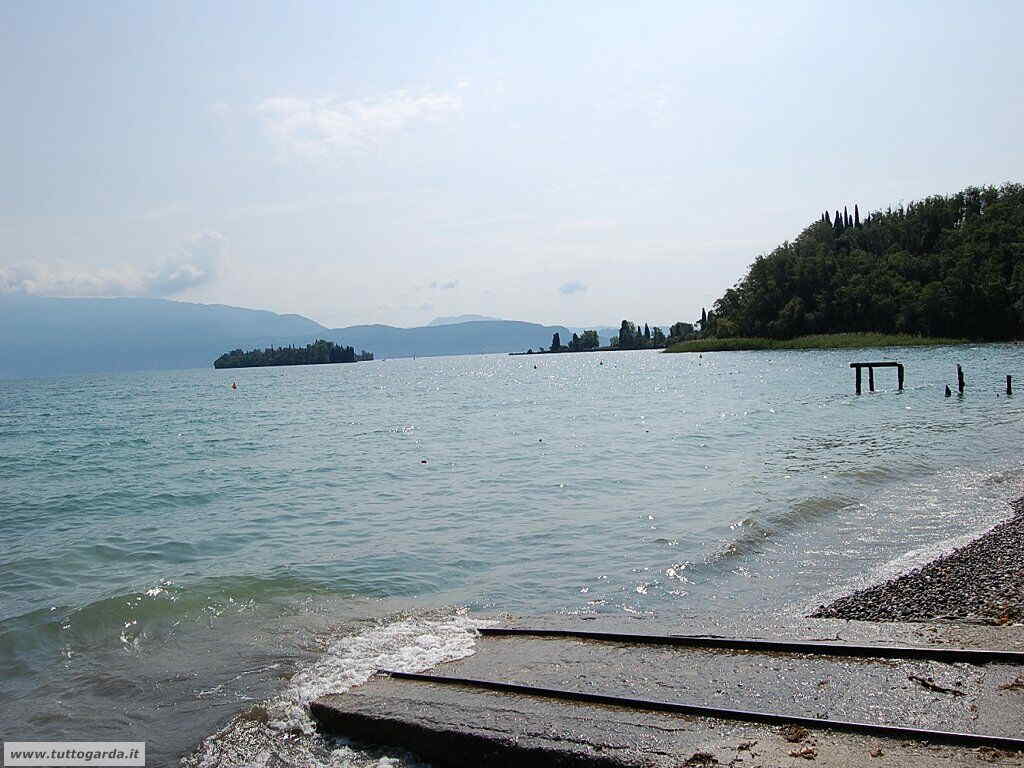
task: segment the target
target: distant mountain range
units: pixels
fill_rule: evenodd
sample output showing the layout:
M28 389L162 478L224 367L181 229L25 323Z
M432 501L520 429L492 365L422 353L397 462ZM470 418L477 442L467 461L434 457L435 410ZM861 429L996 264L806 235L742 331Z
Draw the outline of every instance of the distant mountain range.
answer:
M564 341L573 333L565 327L501 320L477 320L402 329L384 325L365 325L331 329L303 316L219 305L207 305L156 299L127 298L105 299L60 299L9 294L0 296L0 379L74 374L91 372L208 367L223 352L238 348L308 344L318 338L373 352L378 360L399 357L510 352L549 346L556 331Z
M463 315L444 317L444 316L435 318L427 324L428 327L457 324L467 322L492 321L502 320L501 318L472 314L463 314Z

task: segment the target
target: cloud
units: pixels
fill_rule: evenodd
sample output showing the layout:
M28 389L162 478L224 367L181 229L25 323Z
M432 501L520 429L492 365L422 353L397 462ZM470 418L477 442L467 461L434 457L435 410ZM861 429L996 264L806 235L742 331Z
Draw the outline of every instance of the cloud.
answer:
M187 206L184 202L177 201L151 208L143 212L138 218L144 221L158 221L173 217L182 214L188 210Z
M231 116L232 110L231 106L225 102L222 101L218 101L211 104L208 109L210 114L221 121Z
M264 99L256 109L269 136L285 151L307 159L320 159L334 154L357 153L377 145L385 138L401 133L417 123L442 121L458 113L463 105L459 93L433 92L414 95L404 91L397 91L372 99L342 100L331 97L312 99L277 97Z
M587 286L578 280L563 283L559 288L559 292L564 295L569 295L584 292L587 290Z
M128 296L161 297L173 296L215 279L225 240L218 232L204 232L186 240L176 253L154 269L141 270L129 264L114 268L87 268L65 261L19 264L0 268L0 293L18 293L31 295L69 297L117 297Z

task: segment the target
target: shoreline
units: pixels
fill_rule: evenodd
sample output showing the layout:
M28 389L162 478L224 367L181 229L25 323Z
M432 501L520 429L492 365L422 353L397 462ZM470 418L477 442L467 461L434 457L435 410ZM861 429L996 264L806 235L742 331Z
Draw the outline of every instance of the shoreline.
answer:
M809 617L881 622L942 622L980 624L995 626L1024 623L1024 498L1012 502L1013 516L991 528L973 540L922 565L879 584L861 589L818 607Z
M741 337L696 339L675 344L664 350L669 353L681 353L731 351L835 349L855 349L885 347L916 347L947 346L977 343L967 339L916 336L907 334L889 334L852 332L843 333L808 335L787 339L777 339L762 337Z

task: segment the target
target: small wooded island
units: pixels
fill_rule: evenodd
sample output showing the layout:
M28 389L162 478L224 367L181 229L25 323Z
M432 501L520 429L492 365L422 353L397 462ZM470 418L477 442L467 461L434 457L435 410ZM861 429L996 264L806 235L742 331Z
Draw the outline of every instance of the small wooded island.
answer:
M318 340L304 347L291 346L274 348L256 349L248 352L238 349L225 353L216 359L213 364L215 369L275 366L328 364L337 363L349 363L374 360L373 353L364 351L357 354L352 346L345 347L326 340Z

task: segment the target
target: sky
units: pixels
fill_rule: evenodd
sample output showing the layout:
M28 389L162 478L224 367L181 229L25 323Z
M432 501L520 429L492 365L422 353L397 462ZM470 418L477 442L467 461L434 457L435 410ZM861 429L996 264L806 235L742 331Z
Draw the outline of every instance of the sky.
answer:
M150 296L300 313L334 328L367 322L416 327L437 316L470 313L564 325L617 325L622 318L655 322L691 321L743 275L754 258L798 233L824 211L857 204L863 212L972 186L1024 181L1024 56L1019 52L1024 2L794 2L753 3L447 2L59 2L7 0L0 5L0 179L0 291L59 296Z

